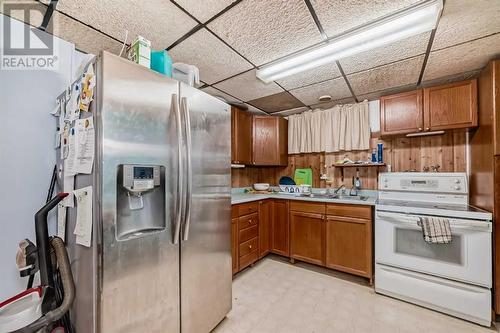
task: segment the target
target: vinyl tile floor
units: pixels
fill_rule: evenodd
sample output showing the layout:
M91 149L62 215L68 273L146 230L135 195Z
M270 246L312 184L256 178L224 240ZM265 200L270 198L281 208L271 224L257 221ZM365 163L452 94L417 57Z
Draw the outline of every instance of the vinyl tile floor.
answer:
M330 332L355 333L359 332L382 333L438 333L442 332L465 333L497 333L496 328L487 328L412 304L377 294L363 279L302 263L291 264L279 257L273 256L262 260L255 265L237 274L233 282L233 308L224 320L214 329L214 333L296 333L317 333Z

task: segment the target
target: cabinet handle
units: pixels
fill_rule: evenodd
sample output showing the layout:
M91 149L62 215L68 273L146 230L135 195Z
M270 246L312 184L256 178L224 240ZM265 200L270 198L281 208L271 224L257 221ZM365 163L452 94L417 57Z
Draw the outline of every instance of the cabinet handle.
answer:
M251 250L252 249L252 245L249 245L249 249Z
M250 224L252 224L252 220L250 218L249 223Z
M430 127L428 127L424 130L429 131L430 131Z
M421 132L422 130L421 126L420 128L419 126L418 131Z

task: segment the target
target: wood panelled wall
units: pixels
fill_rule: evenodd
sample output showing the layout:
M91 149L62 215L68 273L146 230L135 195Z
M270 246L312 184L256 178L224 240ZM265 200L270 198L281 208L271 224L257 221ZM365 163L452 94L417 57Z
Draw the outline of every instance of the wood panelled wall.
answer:
M413 170L422 171L424 167L439 164L442 172L465 172L467 167L466 154L466 131L450 131L443 135L435 136L409 138L403 137L382 140L377 137L372 138L370 146L374 149L379 142L384 143L384 162L391 165L393 172ZM338 187L341 183L341 171L333 166L334 162L346 156L353 160L366 160L371 154L371 150L331 153L313 153L288 155L288 167L248 167L240 169L232 169L232 187L246 187L258 182L265 182L274 185L278 184L279 178L286 175L293 177L295 168L313 168L313 187ZM377 170L373 167L359 168L363 189L374 189L378 188L377 179ZM357 168L344 168L344 183L347 187L351 187L352 180ZM330 181L320 180L320 173L324 173L325 169ZM379 167L380 172L386 171L385 167Z

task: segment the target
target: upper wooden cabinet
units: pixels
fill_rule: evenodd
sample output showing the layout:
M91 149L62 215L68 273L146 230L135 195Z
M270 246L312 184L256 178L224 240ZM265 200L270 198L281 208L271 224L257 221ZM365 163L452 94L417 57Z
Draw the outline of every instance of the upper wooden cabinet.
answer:
M287 120L281 117L267 116L253 116L253 164L258 165L279 166L277 165L286 166L288 163L288 125Z
M232 120L231 125L232 142L231 149L231 162L237 164L252 164L252 148L253 126L253 118L251 114L232 106L231 111Z
M477 80L469 80L450 84L427 88L424 89L424 122L425 130L440 130L458 128L474 127L477 126L477 118L478 113L477 106Z
M380 98L381 130L381 135L386 135L403 134L422 131L423 127L422 98L423 94L422 89L383 97Z
M394 135L452 129L473 127L477 126L477 82L476 79L444 85L436 86L398 94L380 97L381 129L381 135Z

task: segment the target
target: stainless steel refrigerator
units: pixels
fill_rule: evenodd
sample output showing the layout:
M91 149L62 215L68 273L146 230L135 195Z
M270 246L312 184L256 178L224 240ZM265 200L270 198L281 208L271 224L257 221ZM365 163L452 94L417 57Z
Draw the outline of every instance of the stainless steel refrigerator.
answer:
M159 74L117 56L104 52L97 60L97 85L91 111L83 117L94 117L96 133L95 145L96 150L93 174L76 176L75 188L92 185L94 191L92 246L88 248L75 243L74 229L76 209L71 208L68 213L67 242L78 295L70 313L77 332L123 333L128 332L169 332L202 333L211 331L231 309L230 186L230 106L199 90Z

